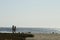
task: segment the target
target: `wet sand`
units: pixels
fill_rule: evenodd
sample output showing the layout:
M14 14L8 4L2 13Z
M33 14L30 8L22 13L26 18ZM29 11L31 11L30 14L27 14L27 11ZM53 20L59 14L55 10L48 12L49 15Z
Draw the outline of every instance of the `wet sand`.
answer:
M39 34L34 34L34 37L32 38L26 38L26 40L60 40L60 34L47 34L37 33Z

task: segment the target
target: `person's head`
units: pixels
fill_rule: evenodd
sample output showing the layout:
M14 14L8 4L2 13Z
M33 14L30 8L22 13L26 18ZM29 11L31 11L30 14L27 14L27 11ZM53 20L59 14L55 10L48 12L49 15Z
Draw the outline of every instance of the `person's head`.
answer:
M14 26L15 25L12 25L12 29Z
M15 27L16 29L16 26Z

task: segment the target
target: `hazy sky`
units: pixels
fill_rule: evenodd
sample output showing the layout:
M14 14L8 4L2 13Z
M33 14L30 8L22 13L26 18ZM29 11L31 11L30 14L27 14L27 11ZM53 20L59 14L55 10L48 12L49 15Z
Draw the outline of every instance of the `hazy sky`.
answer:
M19 27L38 27L51 28L60 28L60 0L0 0L0 27L8 26L6 27L13 25L15 25Z

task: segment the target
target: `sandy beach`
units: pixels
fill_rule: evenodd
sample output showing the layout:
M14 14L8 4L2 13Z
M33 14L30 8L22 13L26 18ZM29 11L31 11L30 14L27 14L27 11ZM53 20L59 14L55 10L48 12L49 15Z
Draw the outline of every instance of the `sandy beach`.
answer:
M60 34L46 34L38 33L33 35L35 36L32 38L26 38L26 40L60 40Z

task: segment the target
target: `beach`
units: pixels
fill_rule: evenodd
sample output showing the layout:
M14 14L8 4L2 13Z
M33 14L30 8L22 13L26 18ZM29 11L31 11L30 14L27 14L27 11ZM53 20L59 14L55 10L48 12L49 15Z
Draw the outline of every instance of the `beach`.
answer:
M26 40L60 40L60 34L48 34L40 33L36 33L35 32L34 37L30 38L26 38Z
M22 40L22 38L25 40L25 39L28 40L60 40L60 34L52 32L53 33L32 33L28 32L30 33L23 33L25 34L21 33L0 33L0 40Z
M7 39L11 39L12 40L13 37L13 40L21 40L21 33L24 33L24 35L23 35L22 37L27 39L26 40L60 40L60 31L55 29L50 29L50 28L18 28L16 29L16 33L13 34L11 31L11 28L0 28L0 31L1 33L0 33L0 40L5 40L6 39L7 40ZM33 35L32 37L31 36L28 36L28 35L30 35L30 33ZM23 36L25 36L25 37L23 37ZM27 34L26 33L27 33ZM26 34L26 35L25 34ZM27 35L27 36L26 36ZM34 37L33 37L34 36Z

